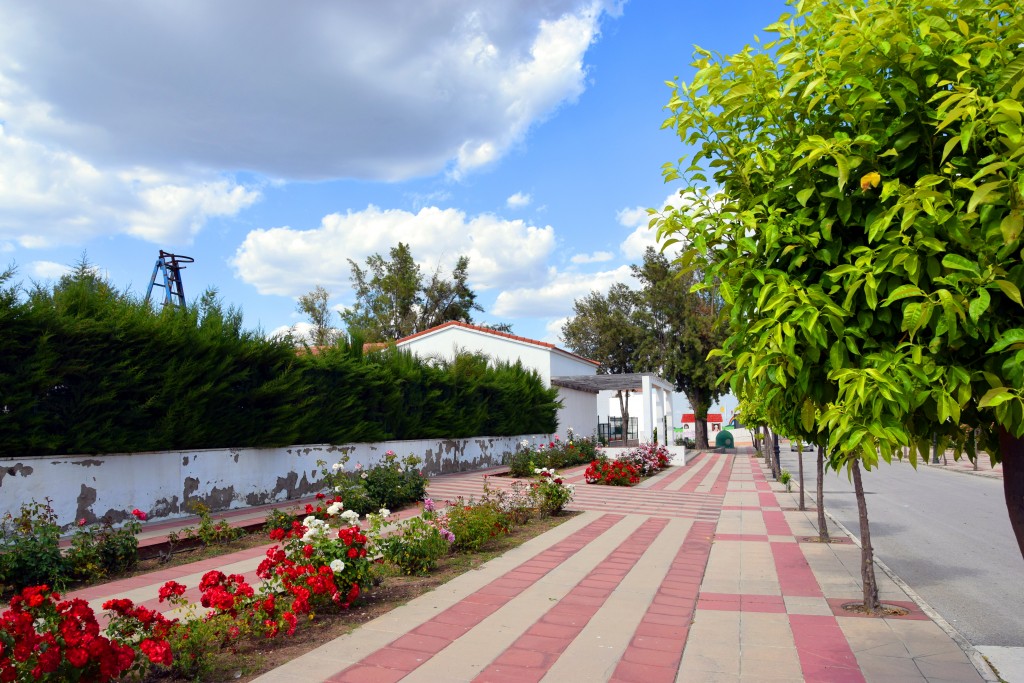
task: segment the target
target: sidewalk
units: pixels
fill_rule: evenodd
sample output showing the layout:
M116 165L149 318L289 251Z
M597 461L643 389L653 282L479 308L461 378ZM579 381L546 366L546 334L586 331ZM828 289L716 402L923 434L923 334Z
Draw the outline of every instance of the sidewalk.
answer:
M739 454L698 454L684 467L672 467L634 489L577 484L574 508L583 513L536 539L257 679L264 682L479 681L635 681L644 683L699 681L982 681L966 654L881 571L877 573L882 601L908 608L908 617L862 618L843 611L842 604L859 601L859 549L849 541L825 545L803 540L815 534L813 512L789 512L789 496L765 480L759 460L742 448ZM264 552L261 548L81 591L94 604L111 597L128 597L158 609L156 590L169 577L193 587L208 568L251 575ZM436 500L481 494L484 472L433 478L428 492ZM490 476L490 487L510 487L514 479Z

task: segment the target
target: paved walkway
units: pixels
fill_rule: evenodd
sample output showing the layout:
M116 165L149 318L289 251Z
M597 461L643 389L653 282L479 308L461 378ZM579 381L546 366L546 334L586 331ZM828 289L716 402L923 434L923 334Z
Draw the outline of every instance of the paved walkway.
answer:
M803 540L815 534L813 513L791 511L791 497L765 479L760 462L745 449L739 454L700 454L684 467L674 467L634 488L577 485L574 508L583 513L558 527L363 626L257 679L264 682L491 681L634 681L643 683L741 681L983 681L965 653L882 572L877 572L882 600L908 608L907 617L878 619L853 616L842 609L843 603L859 601L859 549L850 542L819 544ZM128 597L157 608L156 589L170 577L194 587L203 573L212 568L251 575L264 552L262 548L81 591L95 605L110 597ZM435 477L428 492L436 500L481 494L484 473ZM490 476L491 487L511 487L512 479ZM565 473L575 479L582 468Z

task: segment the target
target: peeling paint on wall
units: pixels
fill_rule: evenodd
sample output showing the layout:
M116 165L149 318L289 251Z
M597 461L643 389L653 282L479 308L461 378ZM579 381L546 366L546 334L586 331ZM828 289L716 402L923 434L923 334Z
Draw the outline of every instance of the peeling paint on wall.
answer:
M501 464L505 456L515 450L524 436L510 437L481 437L469 439L397 441L368 444L314 444L282 448L244 449L234 448L62 457L5 459L0 454L0 514L17 512L24 503L52 498L59 525L67 528L83 517L91 523L107 517L115 524L130 519L134 507L145 509L153 521L191 514L189 503L200 500L214 511L299 499L322 490L320 460L330 463L348 455L350 466L373 467L385 450L420 456L424 461L423 470L426 475L466 471ZM83 467L89 467L88 476L83 476Z
M3 487L3 478L6 476L14 477L19 475L23 477L27 477L32 474L34 470L33 467L19 463L14 465L0 469L0 487Z
M77 498L77 507L75 515L75 519L85 519L88 524L95 523L98 519L90 508L95 504L97 497L96 489L88 487L82 483L80 492Z

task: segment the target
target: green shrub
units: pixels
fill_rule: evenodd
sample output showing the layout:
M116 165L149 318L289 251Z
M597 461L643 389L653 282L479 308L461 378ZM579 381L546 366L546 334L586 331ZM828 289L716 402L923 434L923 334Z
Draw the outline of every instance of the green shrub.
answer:
M520 478L528 477L532 476L533 470L536 466L534 462L535 453L530 449L521 446L516 452L511 455L508 462L509 468L509 476Z
M477 504L471 501L467 503L460 497L445 509L445 526L454 534L453 549L470 552L478 550L495 537L509 533L510 523L506 516L492 503Z
M18 590L28 586L44 584L62 588L66 581L67 565L59 546L61 532L50 499L42 503L34 501L22 505L18 517L6 512L0 523L0 583L11 586Z
M432 519L417 516L408 519L400 523L395 533L381 539L379 543L384 558L399 567L405 574L425 574L434 569L438 561L448 553L450 544L439 527L432 523Z

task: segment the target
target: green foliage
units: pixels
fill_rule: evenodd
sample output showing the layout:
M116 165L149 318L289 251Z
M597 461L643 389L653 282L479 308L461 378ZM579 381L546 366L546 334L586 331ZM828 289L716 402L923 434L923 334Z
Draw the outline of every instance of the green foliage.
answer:
M787 470L783 469L778 477L778 481L783 484L786 488L787 492L791 490L792 474Z
M60 531L56 515L48 498L45 503L33 502L23 504L17 517L7 512L0 521L0 584L19 590L25 587L43 584L60 587L66 583L67 565L59 547Z
M665 256L647 248L642 265L631 268L642 285L641 296L644 303L641 323L645 331L639 352L645 359L646 368L656 369L674 384L676 390L684 393L695 415L699 448L707 448L707 414L712 405L726 390L726 385L720 381L725 373L720 358L708 355L721 347L726 337L727 326L719 317L723 302L717 286L699 287L701 272L681 268L678 264L671 264Z
M209 507L200 501L196 501L190 504L191 511L200 517L198 528L189 526L182 529L185 538L192 540L198 540L202 545L210 546L228 543L242 535L243 532L239 529L233 528L227 520L213 521ZM173 540L178 540L176 534Z
M329 306L330 293L324 287L317 285L313 290L299 297L297 304L297 311L306 315L312 327L309 341L312 346L317 347L328 346L337 342L340 334L330 324L331 314Z
M509 520L498 506L490 502L468 503L460 498L451 503L445 510L446 516L445 526L454 534L453 550L471 552L478 550L499 534L507 534L510 526Z
M367 259L365 270L350 259L351 277L356 299L354 306L339 315L350 329L362 330L370 341L379 342L393 341L449 321L473 322L471 317L473 310L482 310L475 301L476 295L467 285L469 257L459 257L450 279L443 278L438 268L426 282L407 244L401 243L390 250L390 261L376 253Z
M703 283L719 286L731 330L721 353L738 396L758 395L777 429L803 436L814 414L832 452L841 462L860 457L868 468L910 446L913 457L926 450L933 431L973 456L975 444L961 423L978 427L982 444L998 460L997 431L1024 437L1024 331L1024 244L1021 239L1024 191L1020 45L1024 42L1024 2L977 0L840 0L826 4L793 0L795 12L769 28L779 39L763 47L723 57L699 50L691 83L673 82L666 127L675 130L693 152L663 169L666 181L685 180L679 204L653 217L661 236L688 245L679 263L688 268L700 256L709 259Z
M546 388L538 374L517 364L491 363L486 357L469 355L434 367L394 348L363 356L361 339L355 334L318 354L297 352L290 342L243 330L240 312L222 305L214 290L206 293L190 308L166 307L158 311L129 295L114 291L86 262L50 289L38 287L21 296L10 271L0 274L0 452L14 455L81 454L226 447L266 447L302 443L344 443L402 439L545 433L555 429L558 390Z
M265 523L262 529L267 534L276 529L290 529L293 521L297 519L296 515L287 513L275 508L270 511L266 518Z
M545 471L534 484L531 492L534 498L539 513L543 517L561 514L564 509L574 499L574 485L566 484L555 471Z
M587 463L594 459L599 453L594 442L590 438L573 436L570 440L562 441L558 437L546 443L532 444L526 440L522 442L516 452L509 457L509 475L513 477L533 477L537 468L562 469Z
M416 516L401 522L394 533L381 539L379 545L385 559L395 564L406 574L426 574L435 568L438 561L448 553L450 543L443 537L440 529L424 517Z

